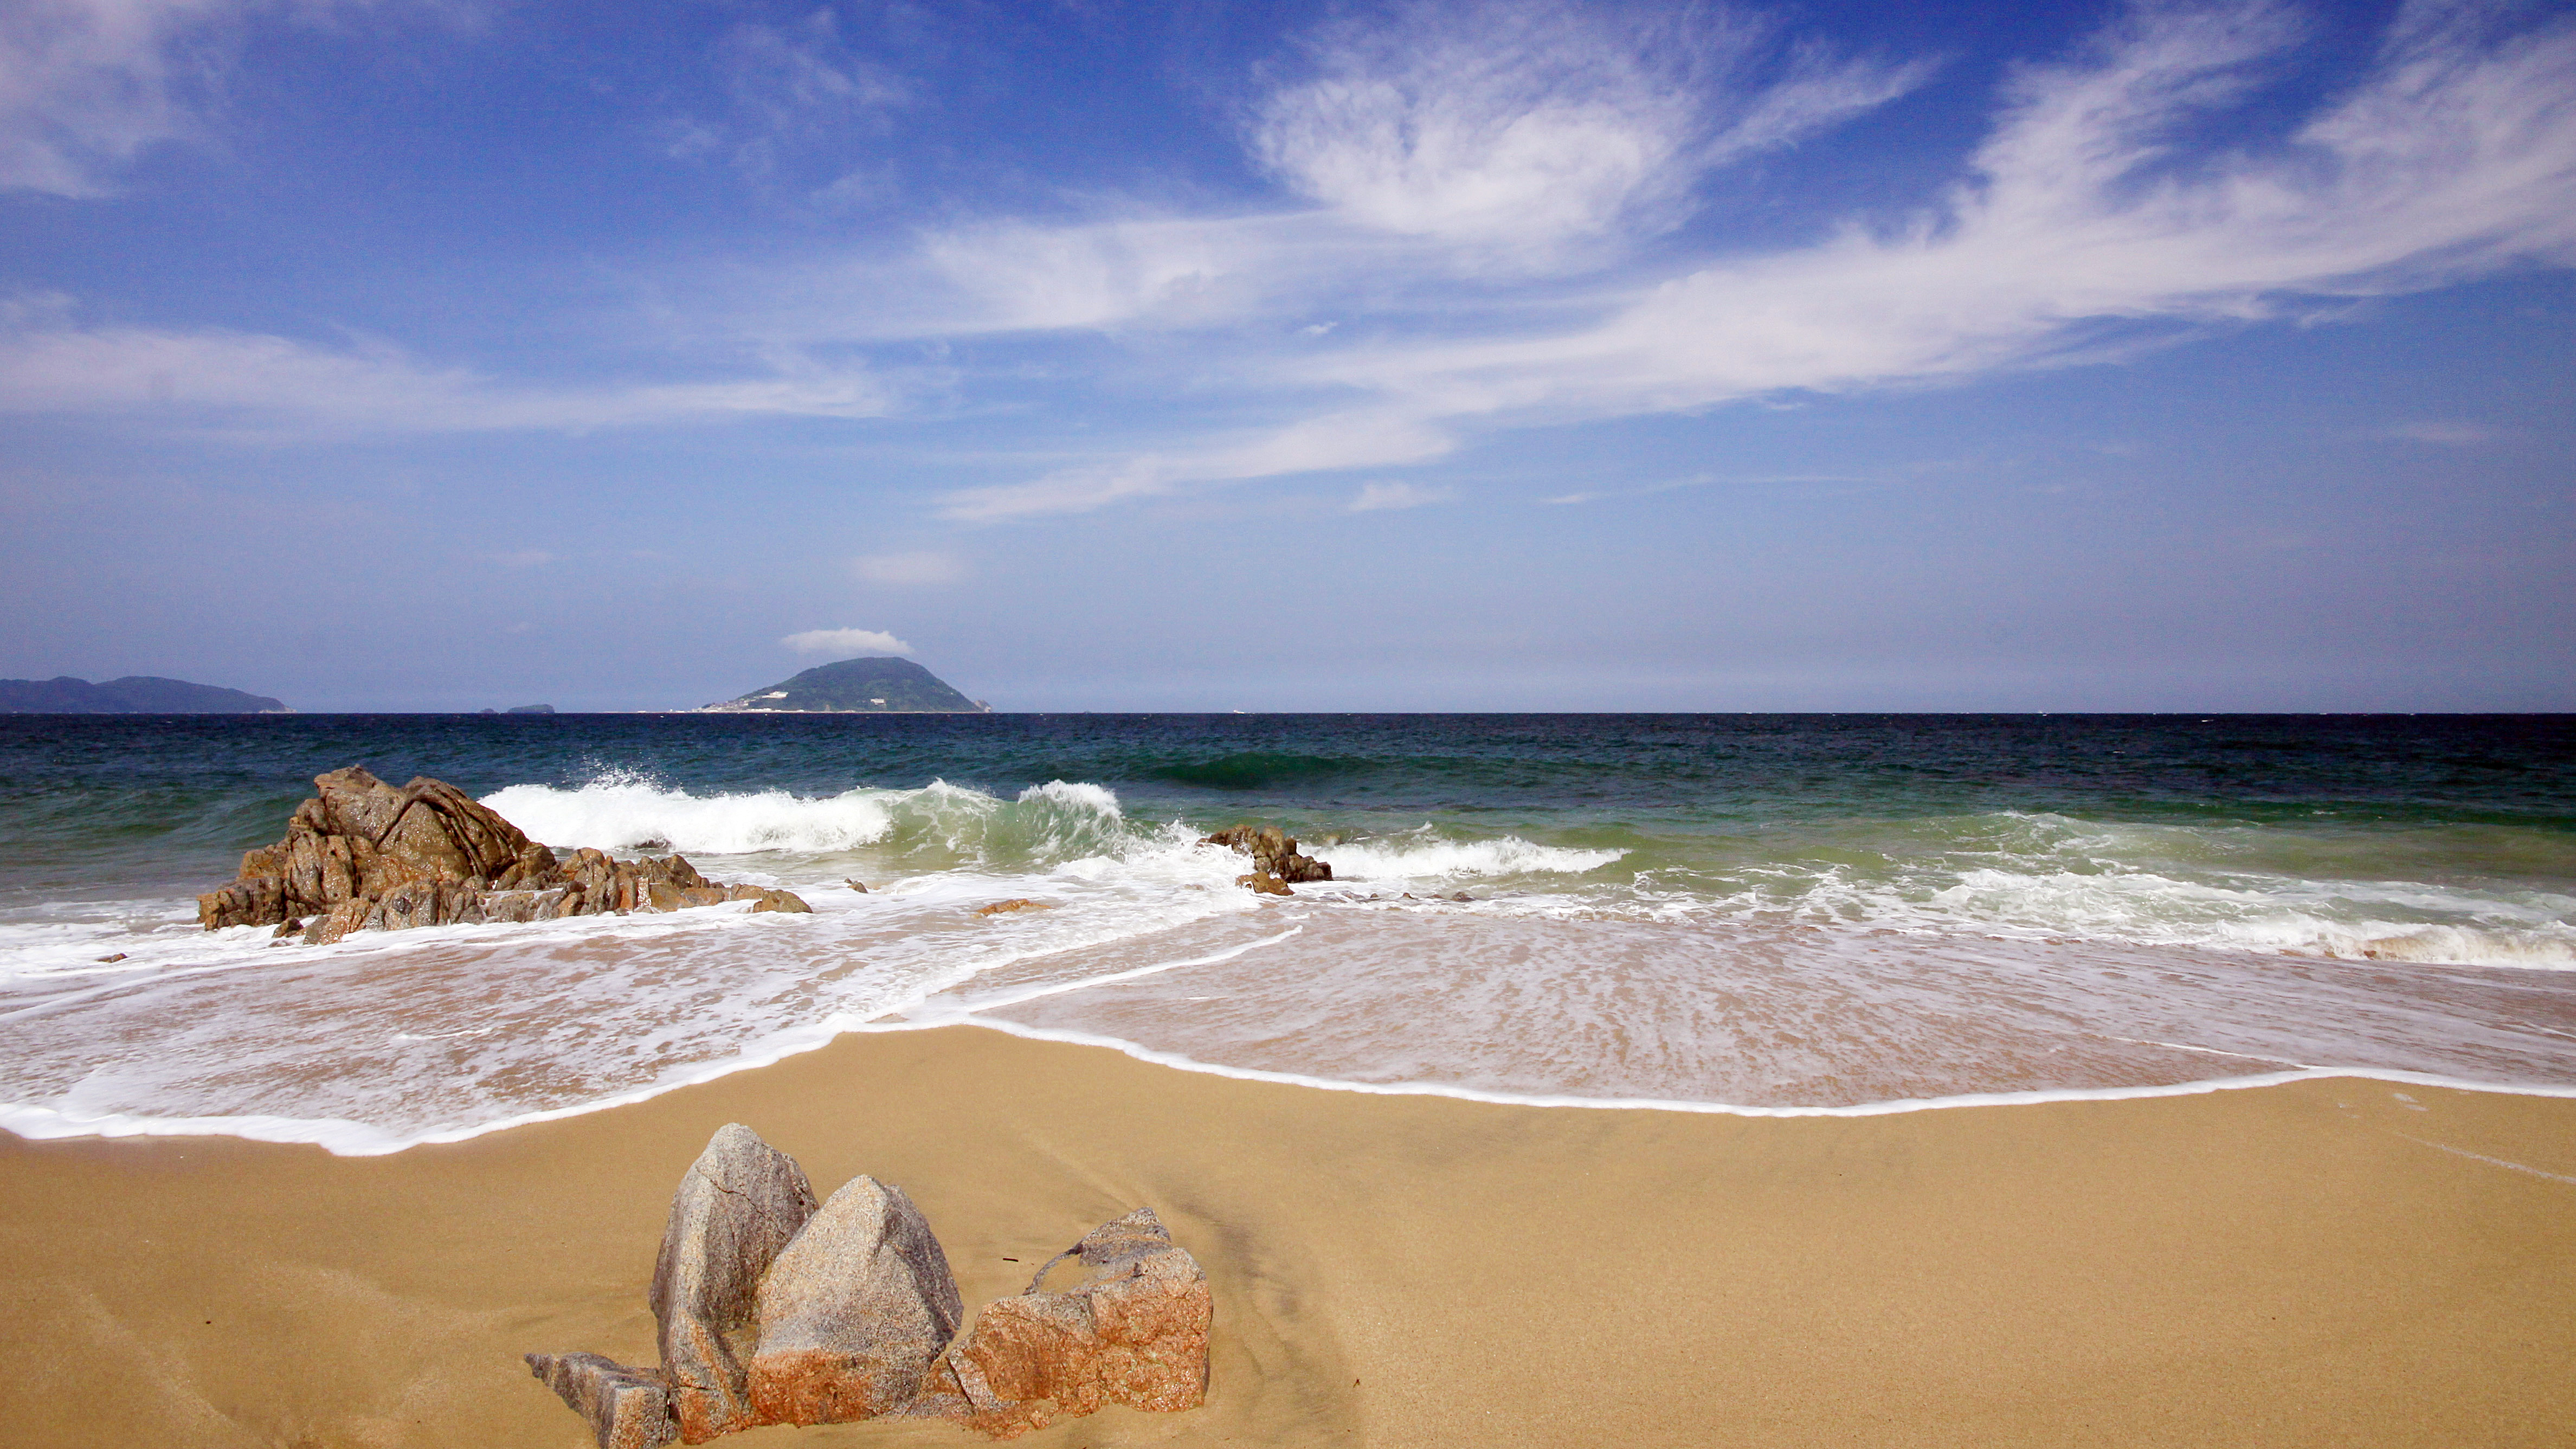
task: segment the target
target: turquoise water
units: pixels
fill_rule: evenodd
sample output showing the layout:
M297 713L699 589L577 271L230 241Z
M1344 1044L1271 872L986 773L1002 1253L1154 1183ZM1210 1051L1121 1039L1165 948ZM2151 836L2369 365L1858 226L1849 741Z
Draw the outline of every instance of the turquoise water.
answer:
M2526 1086L2576 1085L2576 721L2562 717L1642 716L555 716L0 718L0 1120L24 1132L225 1130L367 1150L600 1104L762 1061L846 1031L957 1019L1120 1044L1181 1063L1380 1088L1774 1108L1854 1108L1998 1092L2129 1090L2292 1069L2357 1069ZM799 889L815 916L681 915L367 935L329 948L272 947L263 931L197 932L190 897L229 877L240 850L275 839L313 774L347 764L453 780L553 846L686 852L708 875ZM1265 902L1231 885L1241 858L1191 842L1240 819L1281 823L1336 868L1336 883ZM984 919L972 907L1014 896L1054 908Z

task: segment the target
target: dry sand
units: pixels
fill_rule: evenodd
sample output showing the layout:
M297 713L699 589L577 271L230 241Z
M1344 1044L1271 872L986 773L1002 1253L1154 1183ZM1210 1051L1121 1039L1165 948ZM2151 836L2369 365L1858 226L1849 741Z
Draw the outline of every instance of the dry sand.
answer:
M2329 1081L2167 1099L1954 1109L1855 1119L1756 1120L1665 1112L1540 1109L1332 1092L1172 1072L1105 1051L958 1028L866 1037L636 1106L371 1160L230 1140L0 1144L0 1434L8 1445L583 1446L583 1426L520 1367L521 1351L579 1348L648 1361L653 1328L642 1299L671 1187L716 1126L741 1120L799 1158L823 1192L861 1170L906 1186L943 1237L970 1305L1022 1287L1034 1266L1098 1221L1149 1203L1208 1267L1218 1302L1210 1402L1183 1416L1111 1410L1022 1439L1024 1445L2566 1445L2576 1413L2576 1101ZM744 1446L980 1443L935 1424L761 1430L721 1442Z

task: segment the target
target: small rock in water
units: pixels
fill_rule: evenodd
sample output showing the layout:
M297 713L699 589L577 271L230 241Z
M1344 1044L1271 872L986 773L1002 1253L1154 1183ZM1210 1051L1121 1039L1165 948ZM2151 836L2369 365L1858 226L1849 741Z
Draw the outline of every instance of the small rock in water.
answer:
M1273 826L1242 824L1203 837L1198 844L1225 846L1254 858L1255 874L1273 875L1290 884L1332 880L1331 865L1298 853L1298 842Z
M301 919L290 916L287 920L280 924L272 934L272 939L280 939L300 935L305 928Z
M1475 898L1465 892L1461 891L1452 895L1451 900L1459 902L1472 902Z
M869 887L863 882L853 879L845 878L845 884L858 893L868 893Z
M1245 887L1258 894L1285 896L1290 896L1294 894L1285 881L1270 872L1257 871L1236 878L1235 884Z
M1023 898L1018 898L994 903L980 908L975 913L980 916L990 916L1027 910L1042 910L1054 908L1051 904Z
M110 964L127 959L127 953L118 952L97 959L102 964Z

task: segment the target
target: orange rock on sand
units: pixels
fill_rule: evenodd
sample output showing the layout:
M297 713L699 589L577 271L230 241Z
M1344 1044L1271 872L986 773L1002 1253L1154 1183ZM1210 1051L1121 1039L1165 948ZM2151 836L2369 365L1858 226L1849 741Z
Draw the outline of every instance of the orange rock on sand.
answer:
M1142 1208L1096 1229L1056 1260L1075 1255L1091 1276L1065 1292L1040 1292L1047 1268L1024 1294L986 1304L969 1329L932 1363L920 1396L905 1416L955 1419L996 1438L1012 1438L1065 1416L1088 1414L1111 1402L1163 1413L1193 1409L1204 1403L1213 1302L1204 1271L1190 1254L1176 1246L1151 1208Z

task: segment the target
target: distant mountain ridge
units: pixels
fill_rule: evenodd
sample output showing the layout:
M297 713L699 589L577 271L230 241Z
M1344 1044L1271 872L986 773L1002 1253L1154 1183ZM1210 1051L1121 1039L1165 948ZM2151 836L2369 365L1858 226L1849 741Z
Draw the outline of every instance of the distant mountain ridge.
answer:
M786 680L734 699L703 707L706 712L738 712L987 713L990 706L971 699L912 661L891 657L861 657L810 668Z
M295 712L279 700L232 689L152 676L130 676L95 684L75 677L63 676L48 680L0 679L0 713L116 714L125 713L247 714Z

